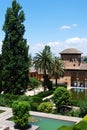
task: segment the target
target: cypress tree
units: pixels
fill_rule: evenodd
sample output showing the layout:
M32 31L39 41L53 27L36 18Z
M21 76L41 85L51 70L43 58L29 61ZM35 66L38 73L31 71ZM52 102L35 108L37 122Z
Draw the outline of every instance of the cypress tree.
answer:
M2 54L0 54L0 92L2 92Z
M29 61L28 51L29 47L27 44L27 42L25 38L24 40L25 27L23 23L25 19L24 13L21 6L20 5L16 0L13 0L12 5L9 9L8 7L6 13L5 17L5 21L3 26L3 30L5 33L5 37L3 41L2 49L2 53L3 63L2 73L3 89L4 93L19 94L21 94L21 92L25 92L28 85L28 79Z

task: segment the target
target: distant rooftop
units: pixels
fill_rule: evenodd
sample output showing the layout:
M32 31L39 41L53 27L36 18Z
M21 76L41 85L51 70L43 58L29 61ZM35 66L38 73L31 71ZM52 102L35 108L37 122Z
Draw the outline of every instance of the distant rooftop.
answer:
M59 53L62 54L82 54L82 52L74 48L70 48L66 49Z

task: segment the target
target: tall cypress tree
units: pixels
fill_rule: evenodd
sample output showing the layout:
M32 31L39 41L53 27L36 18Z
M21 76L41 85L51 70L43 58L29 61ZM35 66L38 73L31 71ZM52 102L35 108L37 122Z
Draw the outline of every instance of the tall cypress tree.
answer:
M28 77L29 63L29 59L28 52L29 46L27 46L27 42L24 38L25 27L23 23L25 19L24 13L21 6L20 5L16 0L13 0L11 8L7 8L6 14L5 17L5 21L3 26L3 30L5 33L5 37L3 42L2 51L3 64L2 73L3 89L4 93L19 94L20 94L26 90L28 83Z
M2 90L2 54L0 54L0 93Z

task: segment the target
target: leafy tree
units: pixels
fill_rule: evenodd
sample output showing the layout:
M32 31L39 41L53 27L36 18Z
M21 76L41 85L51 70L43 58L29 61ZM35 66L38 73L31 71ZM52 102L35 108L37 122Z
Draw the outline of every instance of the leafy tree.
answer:
M54 91L53 98L54 102L56 106L58 112L60 112L61 108L63 105L67 105L70 104L71 100L71 97L67 89L63 87L59 87Z
M44 81L44 90L47 85L45 81L46 81L47 76L51 71L53 64L53 56L49 46L45 46L45 47L42 52L36 53L36 55L33 60L35 62L33 62L35 66L35 67L37 70L40 69L40 71L43 71L44 77L43 75Z
M38 81L38 79L34 77L30 77L29 80L29 85L33 90L34 88L34 96L35 94L35 88L36 88L40 85L40 81Z
M3 66L2 71L3 89L4 93L20 94L25 91L28 85L29 80L28 75L29 67L30 59L29 61L28 51L29 47L27 45L27 41L23 37L25 30L24 24L23 23L25 19L24 13L20 4L15 1L17 0L13 0L12 5L12 7L7 9L5 17L5 21L3 26L3 30L5 33L5 37L3 43L2 50Z
M58 79L64 75L64 65L62 61L63 60L61 60L57 57L55 57L55 59L53 67L53 74L55 78L55 86L57 86L57 79Z

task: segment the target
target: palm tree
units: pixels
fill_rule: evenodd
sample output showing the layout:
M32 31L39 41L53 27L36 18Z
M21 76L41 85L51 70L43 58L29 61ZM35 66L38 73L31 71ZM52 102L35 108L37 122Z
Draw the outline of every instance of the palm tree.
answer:
M50 47L49 46L45 46L45 48L41 51L43 52L36 53L36 55L33 60L33 62L35 66L35 67L38 71L39 68L41 72L42 70L44 75L43 77L44 79L44 90L46 85L47 85L45 82L48 74L51 72L53 64L53 58L51 50L50 52Z
M57 80L64 75L64 65L62 61L63 60L61 60L57 57L55 57L55 59L53 67L53 74L55 78L55 86L57 86Z

